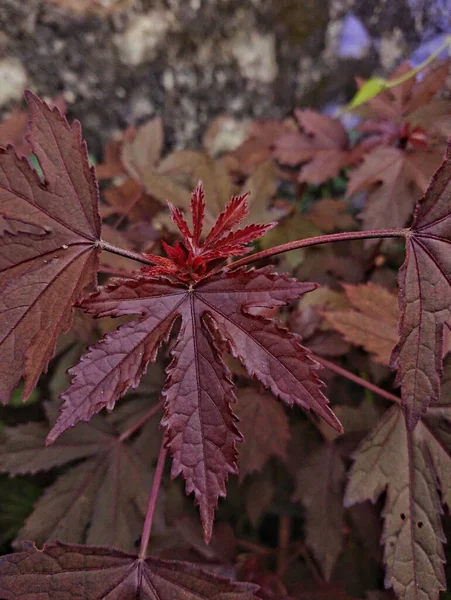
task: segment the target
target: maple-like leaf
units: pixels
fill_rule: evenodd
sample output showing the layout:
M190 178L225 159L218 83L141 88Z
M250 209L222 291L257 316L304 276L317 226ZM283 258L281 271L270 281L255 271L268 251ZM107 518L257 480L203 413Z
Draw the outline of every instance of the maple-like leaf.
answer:
M369 352L374 354L375 361L388 366L391 353L398 340L398 332L399 310L397 302L397 296L385 288L372 282L359 285L347 284L343 285L348 299L353 307L339 310L323 311L322 314L333 327L344 335L346 340L356 345L361 345Z
M344 524L343 495L343 486L345 475L345 466L334 444L325 444L308 456L302 463L297 475L297 485L293 499L301 501L305 509L306 543L321 566L326 580L329 580L342 547Z
M438 600L440 590L446 589L443 565L445 558L442 546L445 540L440 520L440 500L437 490L438 486L443 504L451 507L451 409L449 389L451 362L448 358L441 402L431 407L413 432L409 432L403 412L398 405L388 410L377 425L363 441L356 452L345 497L345 506L366 500L375 501L386 490L386 500L384 512L384 527L382 541L385 545L384 558L387 566L386 587L393 587L398 598L409 600Z
M366 155L362 164L351 172L346 195L348 197L362 190L370 190L365 206L360 215L365 228L372 229L381 229L405 226L412 214L416 203L426 189L431 177L442 161L443 153L441 149L403 149L387 146L378 146Z
M22 377L25 381L23 396L28 397L53 354L58 333L69 330L72 320L73 304L89 284L95 283L99 249L97 245L100 235L100 221L98 213L98 189L93 170L90 168L85 144L82 140L80 124L76 121L70 127L57 109L51 110L33 94L27 93L31 116L29 142L44 174L45 182L41 181L25 159L19 159L12 148L0 149L0 398L5 404Z
M451 322L451 148L449 145L446 159L431 181L429 188L417 207L412 226L406 236L406 256L405 261L398 273L399 295L399 303L401 311L400 328L400 339L392 354L391 367L397 370L396 384L401 386L403 405L406 411L408 428L412 430L429 405L437 400L440 394L440 379L442 371L443 324Z
M337 331L336 331L323 319L323 312L326 310L333 310L334 312L348 306L349 304L344 295L323 285L310 294L303 296L299 302L296 311L290 315L289 325L291 330L299 334L312 352L320 356L340 356L346 354L349 350L350 346Z
M244 443L241 448L239 459L239 472L241 481L250 473L261 470L271 456L278 456L282 459L286 457L287 444L289 437L289 426L288 419L282 406L273 399L270 395L261 393L254 389L250 388L239 392L236 413L240 422L240 431L244 438Z
M66 542L114 545L125 550L133 550L139 536L147 504L151 475L148 465L136 451L135 444L121 441L119 431L110 423L111 417L104 418L96 417L88 424L80 424L72 430L68 431L52 446L46 448L44 443L49 427L44 423L31 423L24 425L4 428L0 448L0 471L12 475L32 474L70 463L77 459L87 459L59 476L56 482L47 487L19 534L18 539L32 539L39 544L51 540L62 540Z
M288 132L277 139L274 145L274 155L281 163L294 166L300 163L308 163L301 167L299 180L317 185L323 183L329 179L337 176L342 168L354 160L349 148L348 136L340 121L312 110L295 110L296 118L301 128L298 132Z
M132 280L118 280L82 301L83 308L97 317L141 316L106 336L88 352L70 372L73 377L72 384L62 396L64 403L59 417L48 438L50 444L66 429L82 419L86 421L105 406L109 411L128 388L137 386L150 361L154 361L162 343L167 341L176 322L181 322L177 341L171 350L172 360L164 390L166 409L164 420L173 461L172 476L184 475L187 493L194 492L199 505L206 539L210 539L214 513L219 496L225 496L225 482L229 473L236 473L236 444L241 438L230 406L235 400L231 376L220 355L225 349L241 361L247 371L287 404L314 410L335 428L341 428L321 390L322 384L317 375L318 366L296 336L283 328L277 322L252 314L255 307L273 308L281 306L315 288L315 284L299 282L286 276L272 273L270 269L224 271L208 276L208 263L221 257L247 252L246 243L267 230L268 226L250 225L241 230L232 230L246 214L245 197L233 198L203 242L201 237L204 208L202 188L198 187L192 198L192 212L195 217L192 232L179 210L172 208L173 217L183 235L183 245L166 246L169 258L151 257L158 266L143 269L143 275Z
M264 163L266 163L271 156L273 147L276 142L281 136L289 131L287 124L281 121L271 120L273 121L259 121L251 122L247 131L247 138L234 150L225 156L224 161L229 170L242 176L250 176Z
M121 149L121 160L124 167L125 171L138 180L140 179L140 172L145 169L150 169L155 167L159 161L164 143L164 133L162 119L158 117L149 121L137 129L134 133L127 133Z
M254 593L258 588L254 584L233 582L205 572L185 562L167 561L152 557L144 559L132 554L127 554L113 548L52 543L46 544L41 551L31 544L21 552L0 557L0 597L5 600L23 600L41 597L47 600L60 600L71 597L84 598L88 600L240 600L256 600Z
M159 176L169 177L171 181L176 182L179 187L178 195L168 196L164 200L168 199L176 206L184 211L188 211L190 207L188 191L201 179L207 200L205 208L205 226L212 226L225 207L235 189L231 178L222 162L216 160L202 152L186 151L180 151L171 154L162 161L159 168ZM283 205L272 207L271 202L277 188L276 181L277 180L275 167L270 159L257 166L250 176L245 180L241 188L240 195L247 195L247 202L248 212L241 225L257 222L267 224L277 220L288 213L288 205ZM168 222L166 214L156 216L156 223L174 229L173 225ZM150 193L155 194L155 188L149 180L146 187ZM181 184L186 187L180 188Z
M407 78L404 82L383 91L369 101L368 105L373 113L380 119L400 124L407 118L414 125L424 125L421 119L422 115L419 111L424 107L428 107L435 104L440 107L440 101L431 102L445 83L450 68L451 60L440 61L421 72L421 77L415 76ZM395 80L400 78L412 71L412 65L407 60L398 66L388 79ZM358 83L362 84L364 80L358 80ZM449 101L448 103L448 115L449 113Z
M367 152L362 164L352 171L347 192L348 196L362 190L368 190L369 194L361 215L365 228L374 229L379 228L404 227L411 217L416 203L424 192L433 173L439 166L443 156L444 144L451 131L451 102L441 100L432 100L446 80L451 61L444 61L422 73L422 78L409 77L402 83L380 93L368 103L372 116L358 127L362 132L372 134L361 144L367 144ZM389 79L403 78L413 68L406 62L400 65Z

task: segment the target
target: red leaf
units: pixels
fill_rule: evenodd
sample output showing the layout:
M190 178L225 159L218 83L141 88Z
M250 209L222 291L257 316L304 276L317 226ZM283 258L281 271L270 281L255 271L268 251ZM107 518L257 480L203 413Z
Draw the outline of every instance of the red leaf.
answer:
M188 493L194 492L200 508L206 539L210 539L214 512L219 496L225 496L225 482L229 473L236 473L236 443L240 438L230 406L235 399L229 373L220 356L222 350L227 349L242 361L247 370L290 406L296 404L305 409L313 409L336 429L341 428L321 390L322 384L316 373L319 366L299 342L299 338L279 326L276 322L251 315L252 307L278 307L313 289L315 284L301 283L282 275L272 274L270 268L258 270L223 273L190 285L172 282L164 278L146 278L118 281L82 302L85 309L98 317L140 314L140 318L107 335L84 356L79 364L70 371L74 378L70 387L62 396L65 401L58 420L48 439L50 444L66 429L81 420L88 420L105 406L110 410L130 386L136 387L150 362L154 360L161 343L167 339L176 320L181 319L180 333L172 352L173 357L165 387L166 413L163 422L167 429L173 461L173 477L183 473Z
M400 340L393 352L391 359L392 368L397 369L396 383L401 386L403 405L406 411L408 428L413 431L419 419L431 402L437 401L440 393L440 379L442 370L443 325L451 320L451 212L451 146L448 146L446 159L431 181L429 188L417 207L413 223L406 238L406 259L398 274L400 293L399 302L401 311L400 330Z
M275 156L282 163L294 166L300 163L307 163L301 170L299 180L318 185L333 177L337 176L342 168L358 157L350 153L348 143L348 137L345 129L339 121L312 110L296 110L295 115L303 131L286 133L275 141Z
M362 164L351 173L347 193L348 197L362 190L369 190L368 198L361 215L365 228L378 229L397 227L404 227L412 215L416 203L426 189L431 176L440 164L443 155L441 150L403 150L398 148L379 146L367 154Z
M81 424L64 434L55 445L46 448L44 444L49 427L43 423L33 423L4 429L4 442L0 447L0 471L14 475L44 471L81 459L86 459L60 475L55 482L48 486L19 533L19 539L32 539L38 544L57 539L67 542L99 544L112 544L124 550L134 550L141 529L147 504L151 472L149 465L151 457L147 446L146 461L142 460L134 445L121 439L120 431L111 423L116 414L102 419L98 416L88 424Z
M23 375L25 379L24 398L28 397L53 354L58 333L69 330L72 320L72 305L80 296L84 288L95 281L98 258L97 242L100 237L100 221L98 213L98 190L93 171L89 166L85 142L82 142L80 125L76 120L70 127L57 109L51 110L29 91L26 95L31 113L29 141L44 173L45 183L41 182L26 160L18 158L12 148L0 149L0 212L2 224L0 267L0 400L6 403Z
M170 260L154 255L146 255L158 266L145 269L146 274L150 276L172 274L182 281L197 281L208 274L209 263L220 258L224 258L246 254L249 250L247 245L263 235L276 224L274 223L264 225L254 224L249 225L243 229L232 231L248 214L247 203L247 194L232 197L216 220L204 243L200 241L205 213L205 207L203 187L201 180L191 196L191 208L193 224L193 234L182 212L168 201L171 214L171 219L178 228L183 238L182 246L178 241L173 248L164 243L163 246Z
M6 600L31 600L38 597L48 600L60 600L71 597L85 598L89 600L170 600L180 599L187 600L253 600L257 587L251 584L233 582L207 573L184 562L166 561L151 557L145 559L110 548L52 543L39 550L33 545L21 552L0 557L0 596Z
M356 345L361 345L369 352L373 353L375 362L385 365L389 365L389 358L394 347L398 340L397 329L399 318L399 312L396 294L381 286L372 282L360 285L344 284L346 295L353 308L328 311L322 313L328 322L338 331L342 333L347 341Z
M200 244L200 238L202 233L203 225L205 214L205 209L204 194L201 182L199 182L198 186L194 191L191 196L191 209L193 224L193 241L198 247Z

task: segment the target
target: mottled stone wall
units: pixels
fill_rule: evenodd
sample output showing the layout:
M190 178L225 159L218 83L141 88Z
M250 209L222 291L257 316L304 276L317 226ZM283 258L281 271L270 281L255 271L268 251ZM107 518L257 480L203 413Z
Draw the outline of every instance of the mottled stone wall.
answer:
M376 69L383 72L411 53L424 39L451 28L451 9L447 0L234 0L90 0L92 11L83 10L88 0L0 0L0 111L4 111L20 99L24 86L50 98L62 93L69 106L69 115L80 119L91 147L96 154L115 129L144 120L157 113L163 115L170 142L177 147L197 145L206 123L215 115L225 111L239 118L282 116L298 105L321 106L328 102L344 102L354 91L354 75L369 76ZM70 4L81 9L78 13L68 10Z

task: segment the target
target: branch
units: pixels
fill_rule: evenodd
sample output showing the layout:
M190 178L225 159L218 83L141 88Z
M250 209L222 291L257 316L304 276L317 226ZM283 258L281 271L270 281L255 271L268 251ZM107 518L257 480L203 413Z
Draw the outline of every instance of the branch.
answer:
M343 232L293 241L258 252L249 256L246 256L231 264L222 268L228 270L238 268L259 260L290 251L306 247L328 243L358 239L385 238L389 238L406 237L410 229L387 229L385 230L372 230L349 232Z
M98 243L98 247L105 251L128 258L131 260L137 261L147 265L154 265L155 263L149 259L143 254L121 248L108 243L101 239Z
M401 399L397 396L375 385L345 369L336 364L316 355L314 355L315 360L322 364L326 368L350 380L380 396L398 404L401 404Z
M128 429L122 433L119 439L122 442L129 438L132 434L141 429L143 425L155 415L163 406L163 401L160 401L149 410L139 421L134 424Z
M163 438L161 445L151 491L143 528L140 547L139 556L141 560L145 560L147 548L149 543L154 513L161 485L165 462L167 454L167 449L165 446L165 435Z

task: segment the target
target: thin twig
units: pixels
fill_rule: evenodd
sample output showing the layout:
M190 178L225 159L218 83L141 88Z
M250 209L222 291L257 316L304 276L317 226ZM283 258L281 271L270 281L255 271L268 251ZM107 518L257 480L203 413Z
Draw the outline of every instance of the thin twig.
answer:
M314 580L316 584L320 586L324 585L324 580L316 565L310 556L308 550L303 542L300 542L297 549L289 558L286 564L286 567L283 572L278 575L282 577L292 562L294 562L297 558L302 557Z
M113 267L100 267L97 272L102 274L106 274L111 275L117 277L129 278L133 278L137 275L134 273L112 268Z
M276 550L272 548L268 548L252 542L246 540L240 539L236 539L236 544L243 548L243 549L248 550L256 554L269 555L274 554Z
M126 440L137 431L142 428L144 424L154 416L161 409L163 405L163 401L160 401L155 405L138 421L128 429L122 433L120 437L119 436L119 441L122 442Z
M98 241L98 245L102 250L128 258L131 260L137 261L147 265L152 265L156 264L142 254L122 248L113 245L103 240Z
M401 404L401 399L397 396L375 385L332 362L322 357L314 355L315 359L328 369L344 377L373 392L378 395L398 404Z
M143 528L140 547L139 556L141 560L145 559L149 542L153 519L159 493L161 486L162 478L164 471L164 467L167 454L167 449L165 446L165 436L163 436L154 477Z
M297 240L273 247L242 258L235 262L221 268L228 270L238 268L259 260L267 258L290 251L310 246L319 245L327 243L359 239L406 237L410 229L387 229L385 230L371 230L348 232L343 232L321 236L317 236L301 240Z
M277 552L277 573L280 577L285 571L288 558L288 549L290 542L291 520L288 515L281 515L279 522L278 549Z

